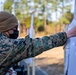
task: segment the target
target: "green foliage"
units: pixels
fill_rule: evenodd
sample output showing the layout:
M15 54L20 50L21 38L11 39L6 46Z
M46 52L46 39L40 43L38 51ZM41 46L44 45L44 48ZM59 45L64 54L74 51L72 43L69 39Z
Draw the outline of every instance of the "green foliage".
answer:
M4 2L4 8L3 6L4 10L5 10L9 12L12 12L12 4L11 0L6 0L5 4Z
M65 24L69 24L71 22L69 20L64 17L61 17L60 20L61 23Z
M69 10L70 10L71 7L69 6L71 5L65 6L61 5L63 4L63 0L35 0L33 1L37 4L35 4L35 9L39 9L41 13L38 12L38 16L36 16L34 20L34 24L36 31L37 31L39 27L44 26L44 22L45 23L49 25L51 22L52 24L52 21L48 21L47 16L49 16L49 13L50 13L50 18L53 12L56 13L56 19L57 17L57 11L59 8L63 16L61 16L59 20L60 22L58 23L62 22L60 23L65 23L66 24L70 23L73 17L73 13L72 15ZM15 6L15 15L20 22L21 24L25 25L26 28L29 28L31 23L31 14L29 13L28 12L30 8L30 6L28 6L28 3L31 2L26 0L22 0L18 3L19 2L14 2L14 0L6 0L6 2L4 4L4 10L6 10L10 12L12 12L12 4L16 5ZM45 18L41 19L38 18L40 16ZM52 5L48 7L50 8L47 8L48 6L48 4ZM46 11L47 14L46 13L46 17L44 13ZM66 0L65 4L66 5L66 2L69 0ZM50 9L50 12L48 13L47 11L49 11ZM63 14L63 10L65 10L64 12ZM54 22L55 24L57 23L55 22ZM67 12L68 11L70 12Z
M74 16L73 13L72 13L69 11L67 11L64 15L66 19L67 19L71 22Z
M43 20L41 20L36 17L35 16L34 24L36 31L38 31L38 27L42 26L43 24Z
M24 19L24 24L26 28L30 28L31 21L31 17L28 17Z
M73 17L73 13L72 13L69 11L65 13L61 16L59 21L64 24L68 24L72 21Z

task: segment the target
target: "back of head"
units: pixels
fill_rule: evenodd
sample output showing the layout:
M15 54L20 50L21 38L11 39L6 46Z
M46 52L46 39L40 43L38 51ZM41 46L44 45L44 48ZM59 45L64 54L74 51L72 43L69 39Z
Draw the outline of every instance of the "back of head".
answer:
M0 32L3 32L11 29L18 25L18 23L17 19L14 15L10 13L5 11L1 11L0 14Z

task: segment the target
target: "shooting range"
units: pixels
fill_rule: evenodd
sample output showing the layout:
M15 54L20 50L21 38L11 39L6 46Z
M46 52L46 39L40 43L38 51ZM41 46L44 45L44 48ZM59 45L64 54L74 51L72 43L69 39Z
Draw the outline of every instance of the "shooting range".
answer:
M19 37L17 38L25 38L28 34L29 36L29 37L33 39L38 37L41 38L41 37L50 35L55 34L55 33L64 31L69 30L75 26L76 26L76 0L0 0L0 11L6 11L10 12L16 16L18 20L19 24L18 31L19 29ZM71 37L67 42L65 46L65 49L63 49L63 47L54 48L54 49L44 52L41 54L33 58L31 58L25 59L21 61L17 64L16 63L14 67L18 66L19 67L15 69L15 71L18 73L14 75L18 75L50 75L76 75L76 68L75 66L76 62L75 57L76 59L76 50L75 52L76 46L76 42L75 44L76 37ZM10 69L12 69L14 70L13 68ZM20 74L23 73L25 74ZM10 74L5 74L8 75ZM22 69L22 73L21 71Z

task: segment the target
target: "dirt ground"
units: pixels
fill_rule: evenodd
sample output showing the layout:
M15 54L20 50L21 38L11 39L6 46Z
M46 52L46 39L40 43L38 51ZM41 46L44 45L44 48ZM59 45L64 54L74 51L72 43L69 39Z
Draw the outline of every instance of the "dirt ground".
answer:
M36 56L35 60L36 58L36 65L37 65L41 68L49 74L47 75L63 75L64 69L64 64L63 66L64 61L63 57L64 59L64 52L63 47L58 47L53 49L52 49L48 51L44 52L41 54L37 56Z

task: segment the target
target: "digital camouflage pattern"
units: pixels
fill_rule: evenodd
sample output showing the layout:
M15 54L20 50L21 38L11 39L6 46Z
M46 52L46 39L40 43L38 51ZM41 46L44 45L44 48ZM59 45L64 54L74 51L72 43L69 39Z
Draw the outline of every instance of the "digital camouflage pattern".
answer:
M45 36L41 38L37 38L33 39L29 38L29 36L24 37L26 38L14 39L10 39L5 36L1 33L0 34L0 75L5 75L6 72L9 68L23 59L30 58L28 57L33 57L38 55L45 51L46 51L55 47L61 46L65 44L67 40L67 36L65 32L61 32L53 35L47 36Z

